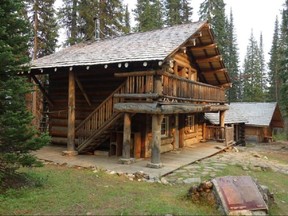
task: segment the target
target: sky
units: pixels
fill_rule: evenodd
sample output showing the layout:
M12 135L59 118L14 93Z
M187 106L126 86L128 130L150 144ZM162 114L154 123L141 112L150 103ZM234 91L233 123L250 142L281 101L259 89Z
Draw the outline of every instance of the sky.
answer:
M268 62L270 58L268 54L271 48L272 41L274 30L274 26L276 17L277 15L280 23L281 19L281 9L283 9L283 5L286 0L224 0L226 6L225 11L229 17L231 7L233 12L234 20L235 31L237 36L237 40L239 52L240 67L242 67L247 48L249 38L251 34L252 28L255 39L260 42L260 34L262 31L263 37L263 42L266 62ZM200 4L205 0L189 0L190 4L193 8L193 12L192 21L198 21L199 18L198 13ZM129 9L132 10L135 6L136 0L124 0L124 3L129 4Z

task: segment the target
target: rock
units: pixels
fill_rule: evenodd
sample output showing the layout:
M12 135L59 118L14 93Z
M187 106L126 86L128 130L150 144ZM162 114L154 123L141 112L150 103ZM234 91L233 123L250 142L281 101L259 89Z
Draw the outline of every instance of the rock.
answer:
M260 158L262 157L257 153L252 153L253 157Z
M166 185L169 184L169 183L165 177L162 177L161 179L161 183Z
M235 152L239 152L238 148L234 147L233 148L234 153Z
M111 171L107 173L113 175L117 173L115 171Z
M242 166L242 170L247 171L249 171L249 168L246 166Z
M200 183L201 182L201 178L199 177L195 177L197 178L188 178L183 180L183 181L185 184Z

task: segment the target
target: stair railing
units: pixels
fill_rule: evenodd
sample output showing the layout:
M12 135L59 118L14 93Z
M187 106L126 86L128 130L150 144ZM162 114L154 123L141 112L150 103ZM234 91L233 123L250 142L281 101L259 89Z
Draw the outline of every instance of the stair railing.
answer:
M126 82L122 84L107 98L85 119L79 124L75 130L78 138L77 145L80 146L96 131L100 129L107 121L111 121L111 118L112 120L114 115L115 117L117 113L115 113L113 108L114 104L119 102L122 100L119 98L113 98L114 94L119 94L124 93L125 87Z

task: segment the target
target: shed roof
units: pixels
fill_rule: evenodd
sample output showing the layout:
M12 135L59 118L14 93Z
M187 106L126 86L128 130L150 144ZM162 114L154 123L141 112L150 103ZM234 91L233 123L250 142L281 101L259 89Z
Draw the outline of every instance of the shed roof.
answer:
M278 104L275 102L266 103L256 102L238 102L229 104L229 109L226 115L225 123L239 123L244 122L248 125L252 126L261 127L265 126L280 127L280 128L284 127L284 123ZM215 124L219 124L219 118L217 114L213 113L208 113L204 115L211 123Z
M129 34L124 36L101 40L92 42L92 41L83 42L61 50L55 53L35 60L31 62L31 69L32 73L47 72L51 69L72 67L75 66L88 66L92 65L99 66L103 65L106 69L108 64L127 63L133 62L158 61L160 68L161 64L171 59L176 52L180 50L187 50L192 56L191 62L198 68L201 81L205 82L212 85L225 85L231 82L218 48L215 42L214 36L207 21L200 21L191 23L174 26L147 32Z

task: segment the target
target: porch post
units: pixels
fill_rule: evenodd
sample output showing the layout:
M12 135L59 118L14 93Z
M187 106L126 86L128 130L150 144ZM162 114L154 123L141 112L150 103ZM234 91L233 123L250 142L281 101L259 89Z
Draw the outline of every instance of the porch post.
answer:
M68 122L67 141L67 151L64 151L63 154L66 155L76 155L78 154L76 150L75 149L75 105L76 101L75 94L75 77L74 70L73 72L71 67L68 74Z
M160 158L161 134L161 124L163 117L163 115L152 114L152 147L151 162L147 164L148 167L153 168L160 168L164 165L161 162Z
M175 142L174 149L179 149L179 114L176 114L175 117Z
M221 130L221 135L220 139L224 140L225 138L225 128L224 130L225 124L225 111L220 111L220 117L219 115L220 121L219 120L220 124Z
M123 142L122 157L119 162L123 164L130 164L135 161L134 160L130 155L131 137L131 116L129 113L125 113L124 116L124 120L123 137Z

